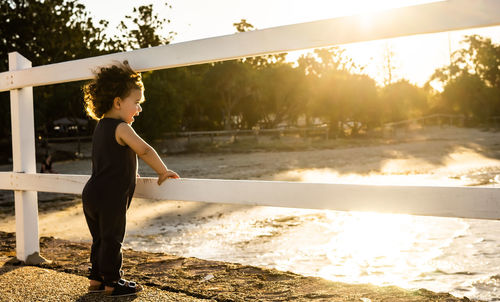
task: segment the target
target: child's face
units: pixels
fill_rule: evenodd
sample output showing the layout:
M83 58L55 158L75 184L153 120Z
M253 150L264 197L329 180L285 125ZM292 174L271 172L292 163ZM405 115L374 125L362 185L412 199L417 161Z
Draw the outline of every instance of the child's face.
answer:
M143 91L140 89L132 89L129 95L125 98L121 100L120 105L120 111L119 109L120 118L129 124L132 124L134 120L134 116L138 116L142 109L141 104L144 100Z

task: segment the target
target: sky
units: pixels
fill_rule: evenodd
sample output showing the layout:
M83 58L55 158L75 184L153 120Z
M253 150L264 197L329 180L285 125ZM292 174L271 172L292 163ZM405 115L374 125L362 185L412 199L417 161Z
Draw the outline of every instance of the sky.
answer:
M151 4L160 17L171 21L165 28L165 37L170 30L177 33L171 43L176 43L235 33L233 24L244 18L257 29L266 28L369 12L403 6L423 4L436 0L272 0L170 0L166 1L148 0L81 0L95 20L105 19L109 21L108 33L113 36L120 21L125 19L125 15L130 15L134 7ZM493 42L500 43L500 26L407 37L345 45L340 46L346 50L346 55L353 59L358 65L365 67L363 71L382 84L385 74L383 70L384 54L389 48L393 54L393 80L404 78L415 84L422 86L433 73L435 69L449 64L450 53L462 47L461 42L465 35L476 34L492 38ZM293 61L306 51L289 53L288 60Z

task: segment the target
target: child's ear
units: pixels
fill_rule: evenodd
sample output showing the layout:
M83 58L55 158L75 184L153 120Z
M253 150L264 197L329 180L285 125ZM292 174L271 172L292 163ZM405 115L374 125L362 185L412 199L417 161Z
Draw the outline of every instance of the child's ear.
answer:
M121 104L121 98L119 97L115 97L113 101L113 107L117 109L119 109Z

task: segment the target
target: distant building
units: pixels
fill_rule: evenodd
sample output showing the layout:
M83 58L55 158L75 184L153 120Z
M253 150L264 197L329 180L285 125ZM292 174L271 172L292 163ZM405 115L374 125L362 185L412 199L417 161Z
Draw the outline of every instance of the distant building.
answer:
M69 136L78 135L82 133L86 133L88 128L88 120L77 118L73 118L63 117L52 122L52 127L51 132L59 136Z

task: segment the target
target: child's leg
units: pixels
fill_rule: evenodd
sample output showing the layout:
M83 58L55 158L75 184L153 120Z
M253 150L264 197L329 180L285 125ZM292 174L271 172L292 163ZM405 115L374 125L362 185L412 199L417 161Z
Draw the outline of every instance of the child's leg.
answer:
M99 282L103 282L100 272L98 260L98 253L100 248L101 242L100 231L99 218L98 220L99 215L96 211L92 211L91 207L90 207L84 203L84 213L88 227L92 237L92 243L90 256L90 260L91 264L90 273L88 277L90 280L94 280ZM95 281L94 284L90 284L95 286Z
M101 242L98 256L100 271L103 276L105 291L109 295L118 297L123 296L134 295L143 290L142 286L139 285L134 282L128 281L121 279L123 272L121 271L122 261L122 254L121 249L123 240L125 235L126 219L126 212L130 203L130 199L119 202L111 200L105 206L103 205L100 210L100 230Z
M122 253L121 249L123 240L125 235L126 219L126 203L110 202L106 204L103 204L100 213L99 222L101 239L97 256L98 258L99 268L106 286L111 286L119 280L123 274L121 270L122 262Z

